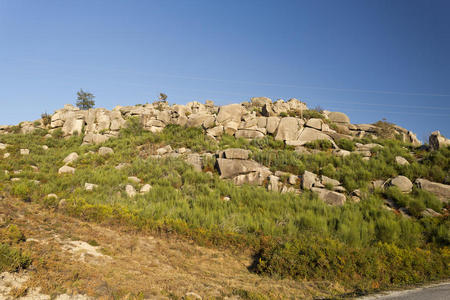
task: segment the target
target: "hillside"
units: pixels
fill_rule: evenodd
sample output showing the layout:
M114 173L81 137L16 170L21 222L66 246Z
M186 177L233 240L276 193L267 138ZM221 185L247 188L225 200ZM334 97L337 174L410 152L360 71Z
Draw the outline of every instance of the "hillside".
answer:
M211 101L169 106L166 102L106 109L80 110L70 105L38 120L0 128L0 237L1 243L0 271L27 270L28 287L41 287L43 292L54 295L72 293L93 296L149 298L159 296L173 298L183 297L190 291L188 282L195 282L193 291L203 297L268 298L296 298L333 297L368 293L373 291L449 278L450 223L448 219L448 202L450 198L450 141L435 131L430 137L429 145L421 145L414 133L385 121L369 124L352 124L344 113L309 109L305 103L295 99L272 102L269 98L257 97L247 102L218 107ZM59 265L69 240L88 242L102 251L98 259L112 271L94 274L92 265L73 262L64 269ZM136 261L154 248L155 239L160 246L155 253L156 258L164 262L140 266ZM167 274L167 284L154 281L149 285L133 285L126 280L139 281L152 274L159 277ZM49 269L60 279L50 286L43 275ZM41 247L48 249L49 241L62 249L51 253L46 257ZM125 268L129 273L125 279L113 274ZM121 244L131 249L126 256ZM97 252L86 257L95 261ZM177 259L171 260L166 256L173 254ZM139 249L139 255L133 254L134 248ZM66 272L78 273L71 277Z

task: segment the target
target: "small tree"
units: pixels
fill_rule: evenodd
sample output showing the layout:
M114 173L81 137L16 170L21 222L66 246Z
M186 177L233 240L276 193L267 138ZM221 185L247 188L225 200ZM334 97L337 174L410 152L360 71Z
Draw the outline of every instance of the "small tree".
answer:
M86 92L81 89L77 93L77 99L76 106L81 109L84 110L86 110L94 107L95 105L94 99L95 97L92 93Z
M162 94L161 92L159 97L160 101L166 101L167 97L167 95L163 93Z

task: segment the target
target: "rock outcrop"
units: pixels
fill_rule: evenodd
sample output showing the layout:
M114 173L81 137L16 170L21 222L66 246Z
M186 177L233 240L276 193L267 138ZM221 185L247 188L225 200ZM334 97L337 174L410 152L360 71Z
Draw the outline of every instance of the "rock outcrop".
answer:
M433 131L429 137L429 145L430 145L432 149L437 150L443 147L450 146L450 139L448 139L441 135L442 134L438 131Z
M433 194L437 197L442 201L448 203L450 200L450 185L448 185L440 183L432 182L428 180L418 178L420 179L416 179L415 184L420 188L429 192Z

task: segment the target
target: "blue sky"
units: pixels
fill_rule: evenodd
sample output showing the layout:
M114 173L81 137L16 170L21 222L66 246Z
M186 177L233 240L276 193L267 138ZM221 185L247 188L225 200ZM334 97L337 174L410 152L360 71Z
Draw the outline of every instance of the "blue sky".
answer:
M97 107L112 108L117 105L131 105L154 101L160 92L166 92L170 103L213 100L219 105L245 101L254 96L288 99L294 97L304 101L311 107L319 105L323 108L347 113L353 123L371 123L383 118L414 131L421 140L437 128L446 136L450 135L450 1L379 0L375 1L247 1L172 1L96 1L0 0L0 124L11 124L39 118L42 112L52 112L67 103L74 103L77 90L82 88L95 94Z

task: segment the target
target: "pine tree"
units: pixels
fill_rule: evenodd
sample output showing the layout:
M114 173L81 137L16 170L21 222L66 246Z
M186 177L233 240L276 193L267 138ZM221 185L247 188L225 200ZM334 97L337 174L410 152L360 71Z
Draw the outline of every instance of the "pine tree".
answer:
M77 92L77 99L76 106L81 109L84 110L86 110L94 107L95 105L94 99L95 97L92 93L86 92L84 92L81 88L80 91Z

